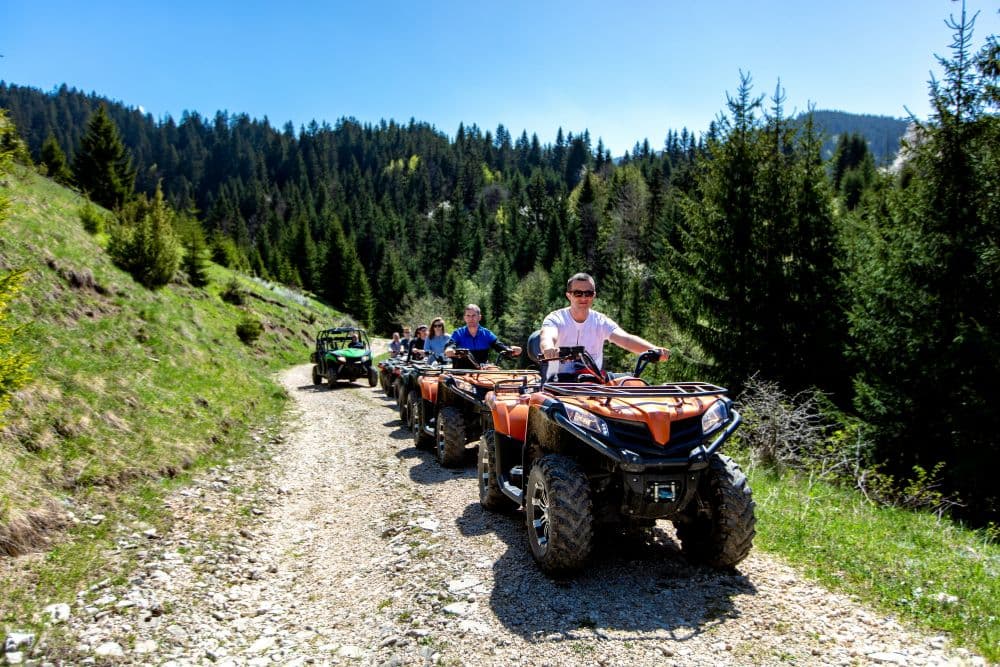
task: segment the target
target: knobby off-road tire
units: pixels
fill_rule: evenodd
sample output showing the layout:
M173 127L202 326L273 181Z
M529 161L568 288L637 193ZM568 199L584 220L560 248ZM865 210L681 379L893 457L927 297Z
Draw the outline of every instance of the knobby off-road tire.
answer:
M441 408L436 419L435 432L436 453L438 460L442 466L451 468L461 466L466 444L466 437L464 416L459 409L450 406Z
M312 381L314 385L318 386L322 384L322 377L319 372L318 366L314 365L312 368Z
M418 391L414 389L409 392L408 401L408 409L409 424L415 447L419 449L429 449L434 440L432 436L427 435L424 429L426 419L424 407L424 403Z
M495 434L494 429L487 429L481 437L479 445L477 472L480 503L485 509L496 512L512 511L518 506L515 502L502 493L497 472Z
M676 522L677 535L681 543L683 553L692 561L724 569L732 568L744 559L749 553L755 533L755 504L745 474L733 460L723 454L714 454L709 461L709 468L702 474L698 490L698 497L709 510L710 516L695 514L696 503L692 503L687 519Z
M406 404L407 398L401 379L396 379L394 383L394 392L400 419L405 425L409 425L407 406Z
M370 368L368 372L368 382L370 387L376 387L379 381L377 368Z
M525 495L525 516L529 543L534 559L545 573L555 575L569 573L582 567L590 553L593 543L593 516L591 490L587 477L575 461L562 455L545 455L534 464L529 475Z

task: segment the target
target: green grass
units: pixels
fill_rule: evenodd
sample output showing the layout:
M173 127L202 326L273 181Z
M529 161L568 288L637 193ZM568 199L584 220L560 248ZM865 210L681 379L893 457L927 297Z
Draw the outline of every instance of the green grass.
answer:
M981 532L964 529L947 520L938 520L934 515L872 505L856 492L760 469L749 471L757 507L757 548L778 554L831 589L848 593L929 631L950 633L958 644L972 648L991 661L1000 661L1000 546Z
M102 245L107 239L86 233L77 214L83 200L72 192L29 172L20 171L3 185L12 205L0 239L0 269L23 268L28 272L21 292L11 306L11 322L23 325L18 342L34 356L33 381L14 396L0 428L0 526L14 530L67 505L81 518L95 511L109 516L97 527L85 524L50 535L58 540L44 558L22 558L0 573L0 633L31 618L32 612L51 602L72 600L77 591L102 578L120 576L114 563L103 554L112 547L108 532L118 519L140 520L157 527L170 519L161 513L159 499L175 478L245 453L251 431L276 423L288 399L271 375L280 368L307 362L314 331L343 322L343 316L312 300L292 298L217 265L210 265L210 284L202 290L175 282L155 292L145 289L111 263ZM248 314L264 324L264 334L252 345L244 345L236 335L236 325ZM224 303L218 295L234 277L248 294L244 307ZM89 272L97 289L72 287L69 277Z

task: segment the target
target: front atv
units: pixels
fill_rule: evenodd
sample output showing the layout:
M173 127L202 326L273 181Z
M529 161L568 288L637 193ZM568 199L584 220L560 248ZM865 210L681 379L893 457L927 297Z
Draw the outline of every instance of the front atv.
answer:
M355 327L338 327L320 331L316 338L316 349L311 353L313 385L320 385L325 378L330 385L340 380L354 381L360 378L366 378L370 387L374 387L378 382L378 372L372 365L372 353L369 339L365 330Z
M588 381L545 381L547 363L542 362L542 381L533 384L522 380L500 382L486 400L494 423L480 441L479 488L481 505L493 511L523 506L532 554L544 572L555 574L582 568L590 552L595 531L600 527L624 528L653 525L659 519L674 522L683 553L693 561L725 569L736 565L748 555L755 532L755 507L747 480L739 467L719 450L742 421L723 387L692 381L651 386L640 378L643 369L660 356L654 349L640 356L634 374L609 378L581 348L560 348L560 361L574 361ZM529 356L538 362L537 337L529 341Z

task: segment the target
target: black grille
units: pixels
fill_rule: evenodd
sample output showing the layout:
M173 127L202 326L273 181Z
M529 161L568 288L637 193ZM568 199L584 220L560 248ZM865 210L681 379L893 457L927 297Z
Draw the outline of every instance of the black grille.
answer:
M700 442L702 436L701 427L701 415L671 422L671 439L664 448L656 443L644 422L609 419L605 419L611 435L611 440L617 447L629 449L639 454L663 456L685 455Z

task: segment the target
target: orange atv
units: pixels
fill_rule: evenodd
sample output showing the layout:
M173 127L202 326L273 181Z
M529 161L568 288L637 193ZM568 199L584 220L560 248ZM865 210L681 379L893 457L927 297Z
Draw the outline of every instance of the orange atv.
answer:
M500 381L486 400L493 424L483 432L479 450L478 476L480 504L492 511L523 507L531 551L542 570L553 575L581 568L590 553L595 527L648 530L659 518L674 522L683 553L692 560L723 568L734 567L748 555L755 532L755 505L745 476L736 463L718 451L742 421L723 387L696 382L650 385L640 377L646 366L660 357L655 349L640 355L633 375L609 375L599 368L582 347L559 348L560 362L573 362L578 372L574 379L559 373L554 381L547 381L548 362L541 360L537 332L528 341L528 357L541 364L541 381L531 383L526 378Z
M417 382L417 387L410 391L410 406L408 412L415 445L419 448L434 444L437 459L444 467L456 467L461 465L466 445L480 439L485 424L490 425L490 413L484 402L486 395L493 390L497 382L520 378L540 379L536 370L505 370L494 364L477 364L469 350L459 348L454 351L456 356L477 365L476 369L458 369L445 367L437 374L423 373ZM501 352L496 359L498 364L509 353Z

